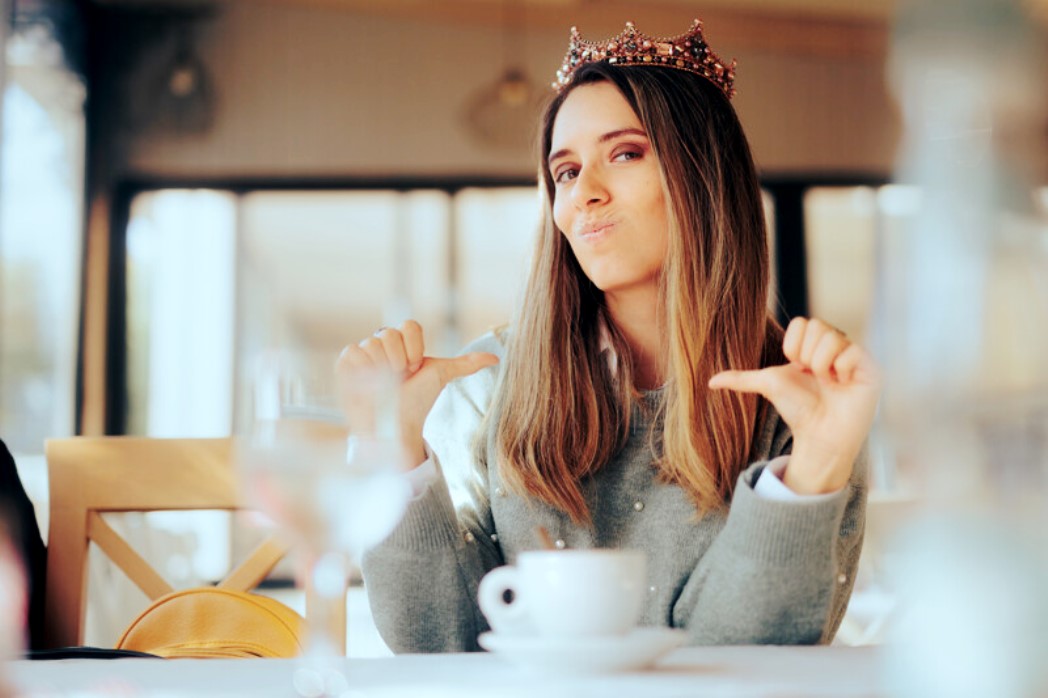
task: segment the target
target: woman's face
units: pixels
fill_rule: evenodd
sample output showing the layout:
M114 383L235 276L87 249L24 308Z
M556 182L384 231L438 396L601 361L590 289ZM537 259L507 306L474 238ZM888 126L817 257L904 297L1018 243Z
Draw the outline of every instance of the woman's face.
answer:
M600 82L575 88L563 102L553 126L548 166L554 182L553 219L566 238L586 276L607 295L656 288L668 247L668 224L665 198L660 177L660 166L640 121L618 89L610 83Z

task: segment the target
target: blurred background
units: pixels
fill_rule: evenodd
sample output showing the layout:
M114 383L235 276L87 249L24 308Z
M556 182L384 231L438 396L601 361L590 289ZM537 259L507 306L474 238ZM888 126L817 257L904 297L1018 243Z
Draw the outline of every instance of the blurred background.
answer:
M257 349L279 342L335 356L342 345L412 316L422 322L434 353L445 354L508 319L519 295L538 218L534 124L574 25L593 39L618 33L627 19L651 35L678 35L698 15L716 52L739 60L736 105L761 172L775 265L775 310L783 320L802 314L821 316L861 342L877 345L874 320L879 270L922 199L918 185L899 176L905 123L888 73L901 10L894 0L403 0L4 0L0 204L0 434L13 451L41 518L46 519L45 438L82 433L225 437L243 418L243 364ZM217 579L237 545L225 519L197 516L161 524L163 540L144 541L176 559L165 568L174 577ZM875 642L889 601L873 594L849 617L841 641ZM895 463L875 446L874 485L888 499L903 489ZM1017 4L1036 43L1043 42L1048 6L1043 0ZM1042 221L1048 206L1046 181L1035 177L1030 203ZM95 645L124 624L96 611ZM350 620L351 654L382 651L351 640L365 619ZM1045 346L1044 321L1033 328L1033 345ZM1032 146L1044 150L1044 121Z

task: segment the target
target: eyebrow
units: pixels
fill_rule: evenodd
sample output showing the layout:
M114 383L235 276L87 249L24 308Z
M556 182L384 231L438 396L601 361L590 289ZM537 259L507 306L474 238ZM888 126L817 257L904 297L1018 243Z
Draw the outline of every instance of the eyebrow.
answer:
M636 128L624 128L608 132L602 135L598 139L598 143L602 144L625 135L639 135L647 138L647 134L644 130ZM570 153L571 149L565 148L557 151L549 156L547 160L547 167L556 160Z

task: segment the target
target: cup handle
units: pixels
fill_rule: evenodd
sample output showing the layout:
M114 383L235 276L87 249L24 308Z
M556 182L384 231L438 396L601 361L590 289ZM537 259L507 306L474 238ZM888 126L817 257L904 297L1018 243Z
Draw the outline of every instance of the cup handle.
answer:
M524 619L526 611L516 588L517 569L511 566L503 566L490 571L481 581L478 591L478 601L482 611L495 631L504 631L512 627L519 626ZM514 596L513 600L508 602L505 597L507 591L512 592Z

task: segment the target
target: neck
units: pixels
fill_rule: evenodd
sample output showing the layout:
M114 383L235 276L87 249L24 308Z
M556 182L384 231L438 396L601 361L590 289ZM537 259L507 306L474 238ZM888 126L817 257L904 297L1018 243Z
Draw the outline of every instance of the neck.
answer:
M663 332L658 319L658 289L654 285L649 288L605 294L605 301L611 318L627 342L634 367L634 381L636 389L647 390L657 388L664 382L666 361L665 357Z

